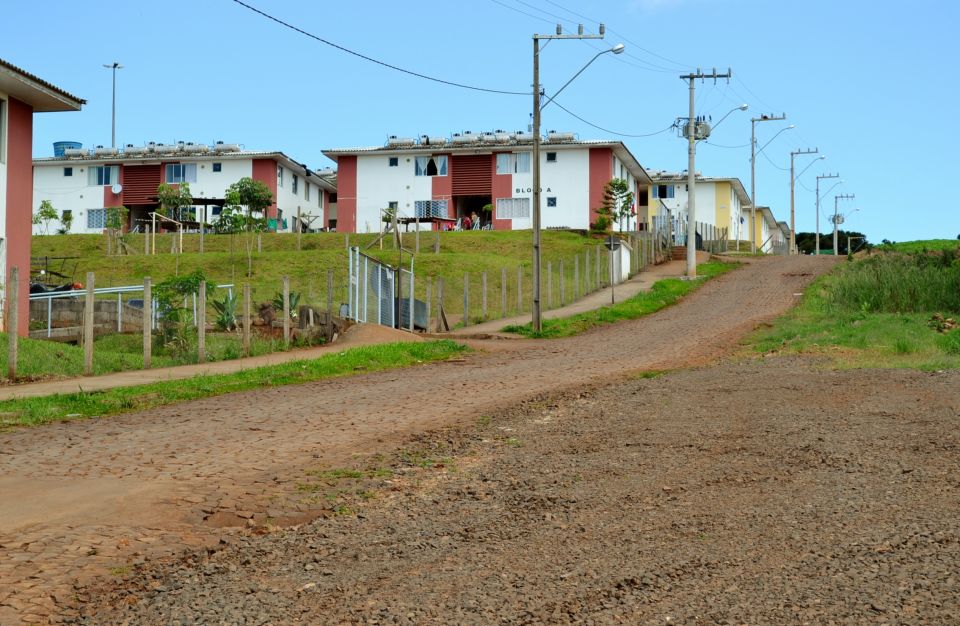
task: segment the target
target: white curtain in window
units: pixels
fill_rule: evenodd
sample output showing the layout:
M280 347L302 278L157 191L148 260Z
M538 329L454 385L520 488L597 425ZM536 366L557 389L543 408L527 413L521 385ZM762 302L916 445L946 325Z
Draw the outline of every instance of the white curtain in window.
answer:
M426 175L427 165L430 157L424 156L416 156L415 159L415 176L422 176Z
M447 156L438 156L435 157L438 173L438 175L444 176L447 175Z
M520 152L516 154L516 173L529 173L531 170L531 152Z
M500 153L496 155L496 174L511 174L513 173L511 165L511 154L507 153Z

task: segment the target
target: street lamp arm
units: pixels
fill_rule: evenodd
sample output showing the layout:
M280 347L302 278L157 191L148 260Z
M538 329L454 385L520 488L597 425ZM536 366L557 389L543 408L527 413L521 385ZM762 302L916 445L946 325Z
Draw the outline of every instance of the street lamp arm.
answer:
M785 127L781 129L756 152L756 156L757 155L761 154L766 147L770 145L781 133L795 128L795 125L790 125Z
M749 107L746 103L732 109L725 114L717 123L712 126L712 130L714 130L731 114L736 111L746 111Z
M794 180L798 180L813 164L820 160L826 159L826 155L822 155L810 162L800 173L795 176Z
M580 75L598 58L602 55L608 53L621 54L624 49L624 44L618 44L615 46L607 50L600 51L578 71L558 90L544 103L540 107L541 111L547 107L556 97Z

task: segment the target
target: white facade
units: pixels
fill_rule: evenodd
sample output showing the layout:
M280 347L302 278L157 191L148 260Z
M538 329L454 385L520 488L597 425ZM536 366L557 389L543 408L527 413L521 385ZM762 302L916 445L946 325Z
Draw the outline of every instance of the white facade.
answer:
M156 186L161 183L171 184L188 183L195 202L195 217L211 224L217 221L226 190L245 176L262 181L272 191L278 218L276 224L277 230L295 231L298 210L306 222L311 216L322 217L326 193L335 191L334 185L279 152L212 152L205 154L150 154L139 150L128 155L121 153L115 157L98 158L84 151L80 156L34 159L33 213L37 212L43 200L50 201L61 217L66 212L73 214L72 233L101 233L104 228L105 208L125 205L131 209L131 228L136 228L155 207ZM151 167L151 177L145 189L143 182L135 191L131 172ZM44 234L44 225L34 225L33 234ZM48 233L55 233L61 222L49 224ZM206 207L200 202L202 198L212 200Z
M704 224L721 229L727 228L727 239L732 240L749 239L749 199L740 180L733 178L704 178L698 176L696 183L696 196L694 220L700 224ZM652 178L649 203L652 209L657 210L660 200L673 216L686 222L689 208L687 178L676 175L664 176L655 174Z

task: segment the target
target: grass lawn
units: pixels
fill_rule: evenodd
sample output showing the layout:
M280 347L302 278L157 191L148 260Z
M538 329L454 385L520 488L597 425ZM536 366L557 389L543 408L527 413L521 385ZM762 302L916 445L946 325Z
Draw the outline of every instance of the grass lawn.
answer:
M354 348L307 361L299 361L245 370L230 374L205 376L109 390L4 401L0 401L0 428L39 424L135 411L175 403L263 387L296 384L329 378L402 367L450 358L466 351L466 346L447 340L418 343L398 343Z
M697 266L698 281L692 281L671 278L657 281L648 292L642 292L622 302L591 311L564 318L542 319L542 332L534 333L530 324L507 326L502 330L534 338L552 338L576 335L595 327L620 321L634 319L650 314L675 303L681 298L703 284L704 281L739 267L738 263L708 262Z

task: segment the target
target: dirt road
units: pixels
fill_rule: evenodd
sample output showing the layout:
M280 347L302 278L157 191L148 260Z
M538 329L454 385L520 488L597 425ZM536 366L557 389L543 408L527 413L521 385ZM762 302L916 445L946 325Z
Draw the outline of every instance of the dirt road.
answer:
M458 361L292 387L258 390L112 418L0 433L0 623L49 621L54 616L72 614L74 580L121 573L137 560L175 553L187 547L217 542L220 527L247 524L250 519L279 524L309 520L330 510L324 503L306 503L296 489L306 469L344 465L358 456L391 450L412 433L463 422L507 408L540 393L569 391L592 383L614 380L639 369L669 369L710 362L727 353L748 330L787 309L814 275L833 265L831 259L808 257L760 259L710 283L674 307L647 318L563 340L492 342L490 352L480 352Z

